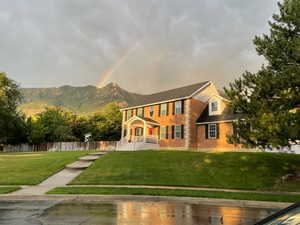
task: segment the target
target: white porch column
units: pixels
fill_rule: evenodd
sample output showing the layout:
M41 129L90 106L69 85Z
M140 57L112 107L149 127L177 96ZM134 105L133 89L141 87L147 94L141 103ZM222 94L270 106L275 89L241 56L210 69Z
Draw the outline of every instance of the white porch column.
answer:
M121 136L121 140L126 137L124 137L125 128L125 124L126 120L125 115L126 115L125 111L122 111L122 125Z
M147 125L145 121L144 122L144 130L143 135L144 133L143 137L144 135L144 142L146 140L147 134L146 135L147 129Z
M131 125L129 122L127 125L127 141L130 137Z

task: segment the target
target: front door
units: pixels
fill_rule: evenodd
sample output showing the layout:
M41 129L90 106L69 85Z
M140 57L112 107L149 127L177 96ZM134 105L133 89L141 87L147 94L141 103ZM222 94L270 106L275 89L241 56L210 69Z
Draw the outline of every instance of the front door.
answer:
M149 136L153 136L154 134L154 128L148 128L148 132Z

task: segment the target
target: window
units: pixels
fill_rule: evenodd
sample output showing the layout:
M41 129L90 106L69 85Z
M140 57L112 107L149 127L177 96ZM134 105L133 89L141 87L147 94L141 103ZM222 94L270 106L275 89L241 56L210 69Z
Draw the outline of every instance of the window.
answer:
M176 115L184 113L183 112L182 108L183 106L182 101L178 101L174 103L175 105L175 113Z
M123 137L126 137L127 135L127 129L124 129Z
M167 107L168 109L167 103L163 104L161 104L160 113L160 115L165 116L168 114L167 109L168 111Z
M183 126L181 125L176 125L174 129L174 135L175 139L181 139L183 135L182 134L183 128L182 130Z
M218 102L216 101L214 102L212 102L211 105L211 111L214 112L218 111Z
M137 127L139 128L136 128L135 132L135 136L143 136L143 128Z
M213 139L217 139L217 125L215 124L209 124L208 127L208 138Z
M154 106L150 106L149 113L150 113L150 117L153 117L154 115Z
M128 110L127 113L127 120L129 120L133 115L133 111L132 110Z
M168 126L162 126L160 129L160 139L168 139Z
M142 117L144 117L144 108L138 108L137 112L137 116Z

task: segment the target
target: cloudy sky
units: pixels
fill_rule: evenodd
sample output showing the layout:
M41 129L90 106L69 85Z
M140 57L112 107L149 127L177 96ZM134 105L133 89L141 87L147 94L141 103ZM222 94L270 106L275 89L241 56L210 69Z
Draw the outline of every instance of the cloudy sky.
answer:
M78 86L104 84L111 81L116 82L124 88L134 92L147 93L202 81L211 80L221 87L242 74L245 70L256 71L264 60L257 56L252 42L253 36L268 32L267 22L277 10L276 0L142 0L2 0L0 6L0 71L4 71L24 87L55 87L65 85Z

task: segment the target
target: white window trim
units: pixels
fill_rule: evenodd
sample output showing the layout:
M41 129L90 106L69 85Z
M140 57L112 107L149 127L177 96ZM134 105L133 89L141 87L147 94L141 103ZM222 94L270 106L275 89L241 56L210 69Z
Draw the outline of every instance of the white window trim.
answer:
M175 125L174 130L174 138L177 139L181 139L182 137L182 130L181 125ZM179 137L176 136L177 132L176 133L176 128L179 128L179 132L180 130L179 135L180 133Z
M167 127L165 126L161 126L160 135L160 139L166 139L167 129ZM164 131L164 132L161 131L165 130Z
M144 109L142 108L138 108L137 111L137 116L142 117L144 117L143 113L144 115ZM140 114L141 111L141 116Z
M209 116L219 115L223 112L221 112L222 104L221 106L221 101L217 100L212 100L214 101L210 101L208 105L209 107ZM212 108L213 103L216 103L217 105L217 110L213 111L213 106Z
M174 106L175 112L175 113L173 114L178 115L182 114L182 109L183 105L182 101L176 101L175 104L175 108ZM180 110L178 113L177 110L179 110L179 108L176 107L177 104L180 105Z
M208 138L211 139L217 139L217 124L208 124ZM215 136L211 136L211 127L215 127Z
M219 111L219 102L218 101L215 101L211 102L211 112L213 112L214 113ZM216 107L214 111L214 105Z
M163 103L165 104L161 104L160 109L160 116L167 116L168 110L168 105L167 104L169 103ZM165 110L163 110L163 106L166 106ZM163 114L163 111L165 111L165 114Z
M132 118L133 116L133 110L131 109L127 111L127 118L126 119L128 120ZM129 112L130 112L130 113L129 114ZM130 115L130 116L129 117L129 115Z

